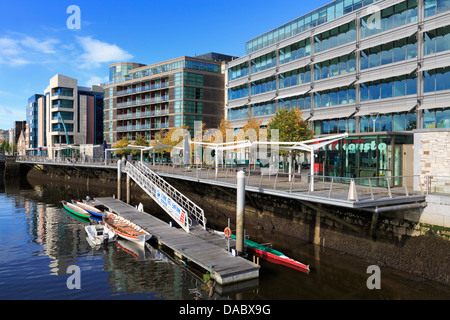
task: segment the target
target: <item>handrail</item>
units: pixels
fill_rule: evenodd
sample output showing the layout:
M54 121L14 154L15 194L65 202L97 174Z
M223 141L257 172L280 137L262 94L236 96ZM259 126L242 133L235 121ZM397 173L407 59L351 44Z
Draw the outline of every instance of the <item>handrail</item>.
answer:
M160 187L169 196L173 199L185 209L191 217L192 216L206 231L206 219L204 215L204 211L197 205L183 194L176 189L148 167L142 163L138 161L137 166L141 171L146 176L156 185Z

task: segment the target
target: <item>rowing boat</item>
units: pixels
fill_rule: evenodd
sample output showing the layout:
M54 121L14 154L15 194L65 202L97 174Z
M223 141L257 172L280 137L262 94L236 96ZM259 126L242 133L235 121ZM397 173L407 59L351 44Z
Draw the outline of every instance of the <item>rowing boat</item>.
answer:
M93 206L88 204L81 201L76 200L72 200L72 203L77 206L87 211L94 216L100 217L101 218L103 214L103 211L99 210L99 209Z
M89 219L91 216L91 214L87 211L80 207L79 207L72 203L66 202L68 201L63 200L61 202L64 208L69 212L75 215L87 219L85 218Z
M144 246L146 241L150 239L152 235L134 223L112 212L106 211L103 215L103 220L106 227L114 232L124 239L129 240Z
M248 246L247 248L255 255L271 262L287 266L297 270L302 271L308 273L310 269L309 265L306 265L289 257L282 253L276 250L266 246L257 243L247 239L243 242Z
M271 262L289 267L303 272L309 273L310 269L309 265L306 265L289 257L282 253L270 247L265 246L257 243L248 239L244 239L244 242L248 249L250 251L256 256L257 256ZM225 236L224 232L221 232L214 229L214 233ZM233 233L231 236L232 239L236 239L236 237Z

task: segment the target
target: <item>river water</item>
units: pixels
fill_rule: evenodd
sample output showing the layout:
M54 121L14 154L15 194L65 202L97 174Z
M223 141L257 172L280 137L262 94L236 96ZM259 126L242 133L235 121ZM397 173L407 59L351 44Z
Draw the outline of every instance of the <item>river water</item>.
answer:
M58 299L62 300L77 299L136 299L191 300L195 299L252 300L282 300L325 299L330 300L347 299L351 300L406 299L441 300L450 298L450 290L448 286L423 279L388 268L381 268L381 289L368 289L367 280L371 274L367 273L368 263L361 259L328 249L319 248L309 243L305 243L294 251L285 253L298 260L311 265L311 272L307 274L265 261L261 261L260 279L236 286L216 287L212 289L203 284L201 272L177 260L170 251L155 244L143 251L137 250L124 240L95 249L89 245L84 228L87 223L71 216L63 210L60 201L107 195L101 192L66 185L56 186L36 185L32 186L25 182L0 179L0 299ZM74 274L70 271L74 267L80 271ZM73 288L73 283L78 283L81 289Z

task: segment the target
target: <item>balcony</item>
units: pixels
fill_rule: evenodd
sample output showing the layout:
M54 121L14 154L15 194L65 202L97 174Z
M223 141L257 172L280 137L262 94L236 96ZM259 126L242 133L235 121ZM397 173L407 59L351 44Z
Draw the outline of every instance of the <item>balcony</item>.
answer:
M153 90L165 88L169 86L167 81L163 83L156 84L144 86L142 87L129 89L123 90L117 92L117 96L121 96L123 95L137 93Z

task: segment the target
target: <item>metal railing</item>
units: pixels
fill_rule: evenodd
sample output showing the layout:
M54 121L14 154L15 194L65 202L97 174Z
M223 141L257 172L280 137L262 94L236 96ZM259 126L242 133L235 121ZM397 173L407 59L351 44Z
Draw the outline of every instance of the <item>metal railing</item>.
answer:
M368 177L357 178L316 175L312 176L308 173L289 173L279 170L270 171L266 168L257 168L251 171L248 166L221 166L217 168L213 166L191 166L187 168L183 165L175 165L171 163L158 162L154 165L148 162L143 162L155 172L199 180L208 180L230 184L236 184L236 171L244 169L246 173L246 186L283 192L313 194L322 197L348 199L348 194L353 181L355 185L357 200L370 199L405 197L417 195L438 194L450 195L450 176L419 175L403 176ZM49 164L60 164L69 163L74 165L78 164L111 167L117 166L117 160L113 159L94 158L64 158L50 159L46 157L30 156L19 156L16 161ZM315 188L310 188L312 183Z
M301 194L324 198L348 201L356 201L390 199L402 197L419 196L425 195L427 191L421 183L415 188L413 182L415 178L421 179L421 176L398 176L353 178L293 173L284 172L281 170L249 170L247 166L239 168L233 167L216 168L211 166L193 166L187 167L170 164L163 164L159 163L151 167L155 172L166 175L191 178L200 181L213 181L222 185L236 185L236 171L244 169L246 176L246 186L256 188L261 191L268 190L276 191L282 193L297 194Z
M167 182L152 170L141 162L137 162L136 166L140 171L144 175L153 183L160 188L173 200L178 204L184 209L186 210L190 217L192 217L201 225L203 229L206 229L206 220L203 209L202 209L192 201Z

